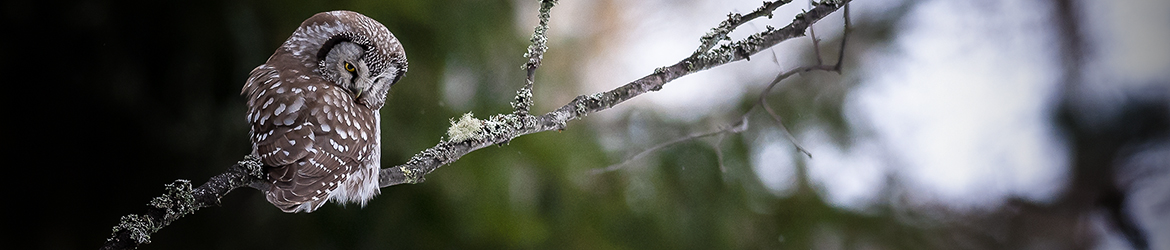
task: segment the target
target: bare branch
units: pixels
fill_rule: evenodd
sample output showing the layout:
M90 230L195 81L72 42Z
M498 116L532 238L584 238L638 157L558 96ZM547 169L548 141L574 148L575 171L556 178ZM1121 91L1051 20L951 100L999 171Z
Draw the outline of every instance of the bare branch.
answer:
M726 136L726 134L720 134L715 141L711 146L715 150L717 163L721 173L726 173L726 168L724 164L723 165L724 159L723 153L720 147L723 140Z
M839 73L841 72L844 59L845 52L845 48L848 41L848 35L851 29L851 19L849 18L850 14L849 10L849 6L846 4L843 11L844 21L844 27L841 40L841 44L836 65L833 70Z
M781 117L775 113L767 103L766 97L771 91L771 89L783 80L797 73L806 72L817 69L822 69L827 68L820 65L814 66L806 66L795 69L779 74L775 79L760 95L756 104L762 107L773 119L781 129L785 135L798 151L811 158L811 154L798 143L796 139L783 123Z
M192 189L190 181L181 179L177 180L170 184L166 184L166 193L152 199L145 214L134 214L123 216L101 249L135 249L140 245L150 243L150 236L172 222L201 208L220 205L220 199L229 192L237 188L251 185L264 184L267 176L264 172L258 159L249 157L232 166L225 172L212 178L197 188Z
M822 59L819 55L820 48L819 47L819 39L816 37L815 32L815 28L810 26L809 31L811 40L815 51L816 51L818 55L817 57L816 55L817 65L821 65L823 64L823 60Z
M842 37L837 63L833 65L824 65L821 53L819 47L819 40L814 36L810 36L814 46L814 51L817 62L817 65L801 67L779 74L760 95L758 100L757 105L762 106L766 111L782 130L790 141L798 151L811 158L811 153L805 149L798 143L796 139L783 123L781 116L775 113L767 103L766 97L773 87L783 80L794 74L812 71L815 70L841 72L842 65L849 29L850 20L848 12L848 5L844 5L845 11L843 17L845 22L845 26ZM814 28L810 27L810 34Z
M639 95L657 90L670 81L689 74L743 59L791 38L801 37L811 24L839 9L851 0L821 2L814 8L798 16L788 25L779 29L771 28L734 43L726 44L707 52L692 55L673 65L657 69L651 74L609 91L579 96L558 109L539 116L534 116L518 113L494 115L486 121L477 136L463 141L444 141L413 156L407 163L381 170L379 185L385 187L407 183L418 183L424 180L423 177L443 165L451 163L468 153L491 145L504 144L520 136L544 131L564 129L568 122L609 108ZM766 2L764 10L776 3ZM751 14L761 16L765 14Z

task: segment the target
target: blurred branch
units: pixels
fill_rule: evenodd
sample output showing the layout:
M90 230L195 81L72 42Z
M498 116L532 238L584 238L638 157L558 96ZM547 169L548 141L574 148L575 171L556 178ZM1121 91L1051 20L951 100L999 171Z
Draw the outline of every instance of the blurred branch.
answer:
M166 193L152 199L145 214L131 214L122 217L118 225L114 227L111 236L100 249L106 250L113 249L135 249L140 245L150 243L150 236L172 222L201 208L220 205L220 199L229 192L237 188L252 185L260 185L267 184L266 176L258 159L249 157L233 165L225 172L215 176L200 186L193 189L189 180L180 179L166 185Z
M838 60L836 64L830 65L824 65L819 46L820 40L816 38L812 28L809 29L813 43L817 64L813 65L800 67L778 74L759 96L757 102L739 117L739 121L731 126L727 126L710 132L692 135L665 142L646 149L619 163L611 165L605 168L595 170L594 173L602 173L617 170L629 162L640 158L651 152L676 144L696 139L718 135L722 136L713 144L721 171L723 170L722 161L722 152L718 147L723 135L740 133L746 130L748 126L748 118L757 107L762 107L782 130L790 141L798 151L811 158L812 154L801 146L782 122L782 118L773 111L767 103L767 97L774 87L784 80L796 74L813 71L827 71L841 73L841 67L850 26L848 5L844 5L844 13L845 27L842 36Z
M517 110L510 114L493 115L486 120L465 119L480 128L467 134L447 136L461 140L448 139L413 156L407 163L380 170L380 186L384 187L407 183L418 183L423 181L425 176L441 166L455 161L467 153L492 145L500 145L520 136L544 131L564 129L568 122L607 109L639 95L658 90L668 82L683 76L744 59L788 39L804 36L810 25L841 8L851 0L821 2L807 12L797 15L789 25L779 29L769 27L764 31L752 35L742 40L733 42L714 48L715 44L743 22L762 16L770 16L771 11L787 2L764 2L763 7L744 16L734 14L702 39L702 44L696 52L673 65L656 69L654 73L609 91L580 96L552 112L537 116L527 115L527 109L522 110L514 105ZM535 68L539 66L539 59L545 48L536 44L544 42L543 32L547 31L547 12L556 1L542 1L541 15L542 20L533 37L534 46L529 49L529 62L525 67L529 72L529 83ZM821 69L820 65L810 68L803 67L791 71L795 73ZM530 85L526 84L520 93L530 93ZM517 100L530 99L517 96ZM462 126L468 124L452 124Z
M714 131L698 134L694 134L684 137L661 143L646 149L619 163L611 165L605 168L592 170L593 174L608 172L620 169L623 166L630 162L638 159L650 153L669 146L680 143L696 139L731 133L739 133L745 131L747 127L747 114L741 117L741 121L731 126L720 128ZM718 142L714 146L717 151L717 158L722 159L721 151L718 150ZM723 162L720 159L720 164Z
M784 132L786 136L798 151L811 158L811 153L805 149L798 143L796 139L783 123L781 117L775 113L767 103L767 96L776 85L785 79L795 74L817 70L841 73L848 36L850 30L851 22L849 16L849 7L845 4L843 13L844 25L840 47L838 54L837 63L833 65L825 65L823 62L823 57L820 52L819 40L815 36L814 29L810 28L811 39L814 47L814 51L817 63L816 65L800 67L789 71L778 74L777 76L760 95L756 105L751 108L748 112L745 112L745 116L753 110L757 106L761 106L773 119L776 123Z

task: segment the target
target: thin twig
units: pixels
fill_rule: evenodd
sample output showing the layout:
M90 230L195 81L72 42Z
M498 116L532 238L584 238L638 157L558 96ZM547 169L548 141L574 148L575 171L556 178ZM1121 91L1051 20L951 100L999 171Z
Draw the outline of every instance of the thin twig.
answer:
M840 50L839 51L837 63L834 68L834 72L841 73L844 58L848 35L851 29L851 20L849 17L850 15L849 6L847 3L843 8L844 23L844 27L842 35Z
M716 137L715 142L712 142L712 149L714 149L717 159L716 157L718 167L721 173L726 173L726 168L724 164L723 165L724 159L722 150L720 146L723 140L727 134L723 133Z
M797 150L802 153L811 158L812 157L811 153L798 143L797 139L792 134L783 123L781 117L775 113L767 103L767 96L771 91L772 88L785 79L795 74L815 70L824 70L827 68L822 65L816 65L812 66L801 67L779 74L760 95L757 101L757 105L761 106L774 120Z
M814 49L817 53L816 59L817 65L823 65L823 61L819 54L820 49L819 44L819 39L816 37L815 32L815 27L810 25L809 30L810 36ZM811 1L810 4L811 6Z
M766 99L772 88L781 81L796 73L801 73L816 70L836 72L840 75L844 57L844 53L849 30L850 19L848 12L848 3L844 7L845 11L843 18L845 22L845 27L842 35L842 39L837 63L833 65L824 65L821 53L819 47L819 40L811 36L814 47L814 53L817 61L817 65L801 67L779 74L760 95L757 105L761 105L782 130L794 146L798 151L804 153L807 157L812 158L811 153L805 149L798 143L796 139L783 123L781 116L775 113L767 103ZM810 34L814 27L809 26Z
M630 157L623 161L609 166L605 168L591 170L594 174L614 171L619 169L628 163L639 159L650 153L672 145L696 139L725 134L726 133L738 133L744 131L737 128L742 126L734 126L736 127L722 128L705 133L693 134L666 142L661 143L640 152L631 157Z

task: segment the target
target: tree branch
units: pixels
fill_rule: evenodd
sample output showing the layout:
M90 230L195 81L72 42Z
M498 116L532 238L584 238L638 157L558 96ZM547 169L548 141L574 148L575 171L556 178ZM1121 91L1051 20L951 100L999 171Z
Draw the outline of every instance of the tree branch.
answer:
M220 205L220 199L229 192L237 188L251 185L264 184L267 177L258 158L247 157L229 168L226 172L215 176L200 186L193 189L189 180L180 179L165 185L166 189L165 194L152 199L145 214L134 214L123 216L101 249L105 250L114 249L136 249L139 245L150 243L150 235L167 226L172 222L201 208Z
M514 113L491 115L487 120L461 119L476 128L457 137L449 135L448 139L413 156L407 163L380 170L380 187L422 182L425 176L441 166L455 161L470 152L492 145L504 144L517 137L538 132L564 129L568 122L604 110L641 94L658 90L667 83L682 76L743 59L788 39L802 36L810 24L835 11L851 0L826 1L809 11L796 17L792 23L781 29L771 28L742 40L711 49L730 32L743 23L762 16L770 16L774 9L792 0L764 2L764 6L747 15L733 15L702 40L700 48L692 55L671 66L656 69L654 73L609 91L580 96L554 111L538 116L529 115L535 73L546 49L549 13L557 0L542 0L539 25L536 29L526 56L529 60L524 67L527 71L526 81L512 104ZM249 157L228 168L226 172L215 176L199 187L191 188L190 181L181 179L166 185L166 193L150 201L146 214L124 215L101 249L133 249L150 242L150 235L176 220L201 208L219 205L220 198L236 188L247 186L265 190L267 177L259 161Z
M380 173L380 186L385 187L402 184L423 182L425 176L443 165L451 163L470 152L492 145L504 144L520 136L544 131L564 129L568 122L606 109L642 94L658 90L667 83L683 76L732 62L741 60L788 39L804 36L809 26L847 4L850 0L818 2L815 8L796 16L791 24L779 29L769 27L764 31L750 36L742 40L723 45L711 50L715 43L709 37L717 37L721 40L736 27L749 20L762 16L770 16L771 11L788 1L765 2L763 7L745 16L733 14L710 34L704 37L699 49L695 53L673 65L656 69L654 73L609 91L579 96L556 110L539 116L526 115L519 112L495 115L482 122L480 129L470 136L462 136L460 141L446 140L415 155L405 164L383 169ZM537 33L547 30L537 27ZM542 3L541 11L547 10ZM548 23L542 22L542 27Z

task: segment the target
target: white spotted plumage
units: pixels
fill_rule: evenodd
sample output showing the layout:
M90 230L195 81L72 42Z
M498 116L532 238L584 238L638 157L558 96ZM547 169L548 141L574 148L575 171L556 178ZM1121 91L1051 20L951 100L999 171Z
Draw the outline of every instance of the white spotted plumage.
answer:
M250 140L253 144L253 155L258 156L268 172L271 186L265 193L266 199L285 212L312 212L329 200L341 203L355 202L363 205L378 193L378 171L380 167L380 119L378 111L383 105L390 86L405 73L407 66L404 51L395 37L379 23L358 13L346 11L333 11L318 14L306 20L266 62L252 71L242 91L247 100L248 112L245 119L252 125ZM361 66L359 71L337 72L331 59L335 54Z

